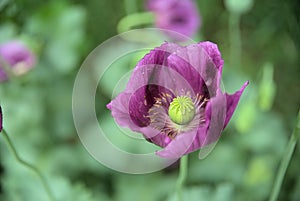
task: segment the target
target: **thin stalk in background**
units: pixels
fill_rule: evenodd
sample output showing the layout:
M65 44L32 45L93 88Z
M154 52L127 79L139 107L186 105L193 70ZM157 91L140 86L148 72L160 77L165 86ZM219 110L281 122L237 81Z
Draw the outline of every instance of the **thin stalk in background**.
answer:
M296 125L288 143L288 145L286 149L279 168L278 173L277 173L275 182L273 186L269 200L270 201L274 201L278 200L278 198L282 184L283 180L285 175L291 159L296 145L297 143L300 131L300 110L299 110L297 118Z
M124 0L124 4L125 10L127 15L137 12L137 9L136 0Z
M130 30L139 26L153 24L155 20L154 14L151 12L141 12L139 13L134 13L126 16L122 18L119 22L117 26L117 29L118 33L122 33Z
M183 187L187 176L188 166L188 155L184 155L186 156L181 157L180 161L179 174L176 184L176 190L178 199L176 200L181 201L183 201Z
M121 37L126 40L129 41L136 43L144 43L149 44L152 46L154 44L161 43L161 34L150 28L150 29L146 28L149 25L151 25L155 23L155 16L153 12L141 12L139 13L134 13L126 16L122 18L119 22L117 26L117 30ZM122 33L127 32L129 33L124 34ZM146 27L144 28L146 29L142 28L142 27Z
M242 44L241 40L240 23L240 15L235 13L232 13L231 11L229 18L229 28L230 46L230 57L231 65L236 68L240 67L241 63L241 58Z
M8 145L11 149L13 153L14 156L19 163L25 166L33 171L37 174L41 181L43 186L44 187L46 192L49 197L49 200L52 201L56 201L52 192L51 191L49 186L45 178L41 172L33 165L23 160L19 155L9 136L5 130L4 128L1 132L5 139Z

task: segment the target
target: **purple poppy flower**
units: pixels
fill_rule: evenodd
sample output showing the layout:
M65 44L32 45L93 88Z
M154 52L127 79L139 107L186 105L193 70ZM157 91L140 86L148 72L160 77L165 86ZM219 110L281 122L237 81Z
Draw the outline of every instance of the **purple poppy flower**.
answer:
M165 29L179 33L189 37L193 36L201 25L201 21L199 13L197 9L197 5L195 4L193 0L148 0L147 4L147 8L151 11L153 11L155 15L155 23L157 28ZM178 39L178 35L172 34L171 37L175 37L175 39ZM167 32L169 35L171 33Z
M116 121L121 126L128 127L134 131L142 133L147 140L165 149L156 152L159 156L167 158L177 158L213 143L217 141L230 119L248 82L243 85L240 90L232 95L222 92L220 88L220 84L222 73L223 61L217 46L210 42L199 42L201 43L185 46L181 46L171 43L166 43L154 49L139 62L133 72L124 92L121 93L107 105Z
M19 75L23 74L29 70L35 65L36 59L34 54L20 41L11 41L0 45L0 81L4 81L8 79L8 78L5 67L6 66L10 68L14 74Z

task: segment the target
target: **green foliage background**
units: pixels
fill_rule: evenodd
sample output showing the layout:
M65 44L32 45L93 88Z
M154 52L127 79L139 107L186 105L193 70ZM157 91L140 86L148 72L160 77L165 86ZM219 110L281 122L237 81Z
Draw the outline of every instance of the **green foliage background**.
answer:
M144 2L140 0L115 1L107 0L72 1L68 0L39 1L35 0L0 0L0 43L17 38L27 42L38 56L38 65L27 74L0 85L0 99L4 117L4 125L22 157L38 167L46 176L57 200L88 201L105 200L123 201L142 200L147 201L174 200L174 186L178 173L178 164L159 172L143 175L127 175L111 170L94 160L83 147L77 135L72 118L72 91L76 74L87 55L102 42L117 34L116 26L120 19L130 13L144 10ZM248 201L258 201L267 200L281 159L294 125L300 98L300 62L299 55L300 47L299 4L296 0L284 1L263 0L254 2L253 7L240 17L240 29L242 46L241 65L235 67L231 55L231 35L234 28L228 24L233 15L221 0L198 0L197 4L201 13L203 25L195 38L212 41L218 44L225 61L223 80L226 91L231 93L238 89L245 80L250 80L250 84L246 90L232 119L212 153L203 160L198 160L197 153L190 154L188 177L184 194L187 200L231 201L235 200ZM0 200L11 201L27 200L34 201L49 200L39 180L34 173L17 163L0 134ZM105 129L112 133L111 139L114 143L133 151L144 151L150 147L139 145L135 145L121 136L105 106L110 101L111 83L117 82L119 77L133 67L132 57L116 63L114 70L103 82L97 94L95 107L103 119ZM280 195L280 200L299 201L300 195L299 159L300 155L299 148L296 148L293 158L285 178Z

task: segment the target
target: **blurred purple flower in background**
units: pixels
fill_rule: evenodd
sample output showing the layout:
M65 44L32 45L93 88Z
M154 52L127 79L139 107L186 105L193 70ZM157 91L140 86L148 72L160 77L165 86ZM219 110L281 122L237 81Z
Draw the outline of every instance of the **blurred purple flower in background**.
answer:
M181 46L171 43L166 43L154 49L141 60L137 65L127 85L126 89L107 105L116 121L121 126L128 127L134 131L143 133L146 139L164 149L157 152L158 156L169 158L178 158L185 154L192 152L217 141L222 131L228 123L239 101L240 97L248 83L247 81L238 92L232 95L221 92L220 83L222 74L223 60L216 44L209 42L199 42L201 43L185 46Z
M155 16L155 23L158 28L166 29L172 31L177 32L184 35L188 37L192 37L197 31L201 24L201 19L198 11L197 6L193 0L148 0L147 5L147 9L154 12Z
M20 41L14 40L16 41L10 41L0 45L0 81L4 81L8 79L7 70L11 70L14 75L20 75L25 73L29 70L35 65L36 61L35 55L25 46L25 44Z

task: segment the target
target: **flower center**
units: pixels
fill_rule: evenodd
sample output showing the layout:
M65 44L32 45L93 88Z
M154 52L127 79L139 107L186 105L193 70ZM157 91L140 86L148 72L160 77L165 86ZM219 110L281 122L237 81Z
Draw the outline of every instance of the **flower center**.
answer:
M182 24L186 23L186 20L184 16L176 16L172 18L171 17L171 22L178 25L182 25Z
M177 124L182 125L189 123L194 117L195 115L195 106L193 102L190 97L184 96L181 96L174 98L172 102L170 104L168 111L169 116L172 121Z

